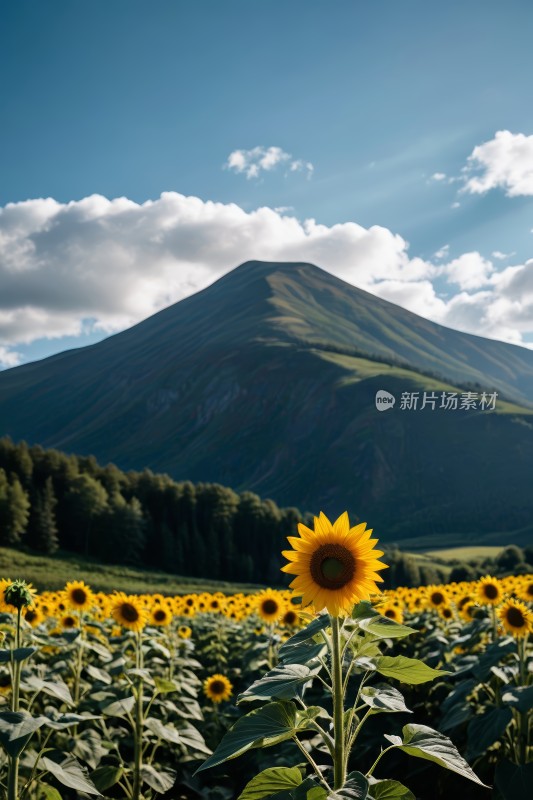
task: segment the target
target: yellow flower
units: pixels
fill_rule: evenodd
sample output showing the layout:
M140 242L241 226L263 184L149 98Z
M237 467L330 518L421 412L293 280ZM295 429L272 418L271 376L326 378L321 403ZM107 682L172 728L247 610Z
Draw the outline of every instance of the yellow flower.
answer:
M33 628L37 627L44 621L45 617L38 605L34 605L26 609L23 615L25 619Z
M395 602L389 602L384 605L377 608L380 614L391 619L396 622L401 624L403 621L403 611Z
M533 613L529 610L525 604L517 600L507 600L498 611L498 615L504 629L509 633L515 637L522 637L533 631Z
M479 601L483 604L497 606L503 601L503 592L500 581L496 578L487 575L481 578L480 579L477 588Z
M0 694L5 695L10 693L12 688L12 681L10 673L6 670L0 670Z
M111 612L114 619L121 625L126 628L135 632L139 632L145 627L148 617L148 613L144 605L138 597L134 595L127 595L122 592L116 594L112 599L112 603Z
M184 625L180 625L178 628L178 636L183 639L187 639L191 637L192 633L192 629L188 626Z
M446 592L442 586L431 585L427 587L427 600L429 604L432 608L437 609L441 606L448 604L448 596Z
M67 614L62 616L59 622L62 627L66 629L69 629L77 627L79 622L77 618L71 614Z
M172 614L169 609L166 605L155 605L150 612L150 623L158 627L167 626L171 623L172 619Z
M376 573L388 566L378 560L384 553L375 549L377 539L370 539L372 530L366 530L366 522L350 528L348 515L346 511L333 523L321 512L320 516L314 518L314 531L300 523L297 527L301 538L287 537L294 550L282 552L289 562L281 571L297 575L290 585L301 597L303 606L313 605L317 612L325 608L333 616L350 613L355 603L361 600L367 600L379 590L375 582L384 580Z
M259 616L266 622L274 622L279 619L285 608L279 593L271 589L267 589L259 593L257 600L256 610Z
M233 686L226 676L220 674L216 674L204 680L203 689L205 695L215 703L219 703L230 698L232 694Z
M94 604L94 598L90 587L85 584L84 581L72 581L67 583L63 595L64 602L72 609L82 611L89 610Z

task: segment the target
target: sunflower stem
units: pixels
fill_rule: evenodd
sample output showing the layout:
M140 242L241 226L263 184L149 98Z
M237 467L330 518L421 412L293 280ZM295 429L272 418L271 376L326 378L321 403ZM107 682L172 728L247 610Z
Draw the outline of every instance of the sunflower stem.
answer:
M134 718L134 758L133 781L132 800L140 800L141 796L141 784L143 733L143 682L142 675L139 675L136 690L136 698ZM142 633L138 632L136 638L136 669L143 669L142 638Z
M84 633L83 626L83 611L80 610L78 613L80 632L78 639L78 645L76 666L74 688L74 699L76 707L78 706L80 697L81 674L83 667L83 649L84 645L83 640Z
M342 788L345 781L345 760L344 751L345 747L344 734L344 703L341 646L340 625L338 616L330 616L332 632L332 652L333 704L334 736L334 789Z
M19 757L10 757L9 762L8 777L7 800L17 800L18 796ZM14 713L19 711L19 700L21 669L21 661L15 659L12 654L12 688L11 709ZM15 649L19 649L21 644L21 607L18 606L15 639Z

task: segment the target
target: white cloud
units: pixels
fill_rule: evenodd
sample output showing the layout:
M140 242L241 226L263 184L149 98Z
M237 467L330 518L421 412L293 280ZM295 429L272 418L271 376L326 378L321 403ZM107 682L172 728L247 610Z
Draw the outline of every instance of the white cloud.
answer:
M440 182L445 180L447 176L445 173L439 172L435 172L431 177L431 179L435 181Z
M309 179L315 169L312 163L301 159L293 159L292 155L286 152L282 148L274 146L268 147L258 146L248 150L235 150L228 157L224 167L239 173L244 173L248 179L257 178L262 171L272 171L281 164L287 164L290 172L305 171Z
M89 330L118 331L203 288L246 260L312 262L349 282L437 322L466 331L519 343L533 331L533 261L498 270L478 253L466 253L450 261L447 244L437 252L438 265L409 255L407 241L381 225L365 228L352 221L328 226L309 219L302 221L280 209L262 208L247 212L235 204L214 203L168 191L155 200L139 204L122 197L112 200L96 195L64 204L48 199L12 203L0 209L0 362L5 368L18 362L17 345L30 343L37 339L76 336ZM444 282L449 288L447 295L438 294L436 287Z
M507 254L497 250L492 252L492 257L498 260L505 260L515 255L515 252L509 253Z
M494 188L504 189L507 196L512 197L533 195L533 135L527 136L521 133L514 134L507 130L501 130L496 133L493 139L475 147L468 159L467 165L464 169L466 182L462 190L474 194L483 194Z
M474 290L480 288L488 283L491 274L494 268L491 262L485 259L477 252L469 252L463 254L442 267L442 273L446 275L448 282L458 285L461 289L468 290Z
M446 244L434 253L434 258L439 259L441 259L447 257L449 253L449 244Z

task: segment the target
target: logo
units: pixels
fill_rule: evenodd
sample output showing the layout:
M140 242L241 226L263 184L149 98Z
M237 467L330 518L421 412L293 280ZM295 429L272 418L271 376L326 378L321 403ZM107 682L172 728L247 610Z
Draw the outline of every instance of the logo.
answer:
M396 402L395 396L384 390L380 390L376 392L375 400L375 404L378 411L385 411L392 408Z

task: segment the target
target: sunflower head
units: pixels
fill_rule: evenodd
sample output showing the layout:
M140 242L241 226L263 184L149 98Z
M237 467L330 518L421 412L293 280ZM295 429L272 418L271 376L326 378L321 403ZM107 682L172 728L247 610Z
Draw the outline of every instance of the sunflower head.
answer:
M533 613L529 610L525 604L518 600L507 600L497 612L503 628L514 637L522 637L526 636L533 631Z
M72 581L67 583L63 595L63 600L70 609L82 611L89 610L94 604L94 597L90 587L85 584L84 581Z
M427 587L427 601L430 607L437 610L442 606L448 604L448 595L444 588L440 586L431 585Z
M172 618L172 614L169 609L166 605L161 605L157 604L150 610L150 623L155 626L162 627L170 625Z
M23 580L16 580L8 583L3 588L3 600L6 606L11 607L17 611L33 605L36 593L36 591L32 585Z
M233 686L227 677L221 674L215 674L204 681L203 687L204 695L215 703L219 703L230 698L232 694Z
M286 608L280 594L276 591L268 589L258 593L256 609L258 615L266 622L272 623L278 620Z
M377 539L371 539L372 530L366 530L366 522L350 528L348 515L346 511L333 523L321 512L320 516L314 518L314 531L300 523L298 527L300 537L287 537L294 550L282 551L289 562L281 570L296 576L289 586L302 598L302 606L313 605L317 613L326 607L331 616L348 615L356 603L362 600L369 600L371 595L378 592L376 582L384 580L377 573L388 566L378 560L384 553L375 549Z
M490 605L495 606L501 604L503 597L503 589L500 581L496 578L486 575L480 579L477 588L479 602L485 605Z
M11 674L6 670L0 670L0 695L5 695L10 693L12 688L12 683Z
M180 625L178 628L178 636L182 639L187 639L191 637L192 633L192 629L188 626L184 625Z
M146 624L148 617L148 613L144 604L138 596L121 593L117 593L113 599L111 611L113 618L122 626L137 633L143 630Z

